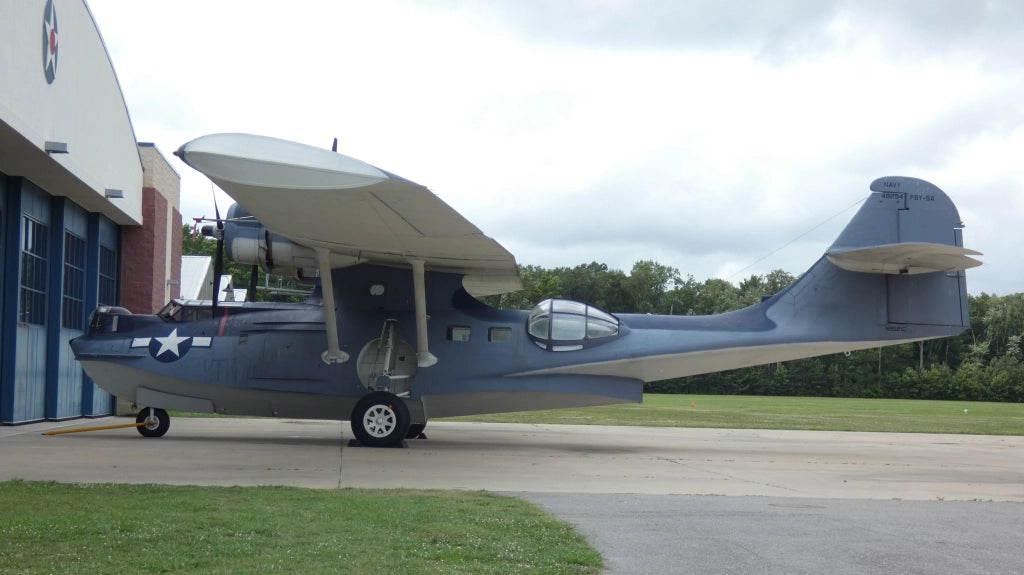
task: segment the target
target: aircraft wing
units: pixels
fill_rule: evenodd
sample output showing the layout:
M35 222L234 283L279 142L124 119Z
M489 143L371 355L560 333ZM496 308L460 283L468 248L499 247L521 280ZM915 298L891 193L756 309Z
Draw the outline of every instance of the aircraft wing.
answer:
M348 156L327 150L285 140L246 134L212 134L187 142L176 153L183 161L212 180L270 230L311 248L325 248L349 265L364 262L406 266L412 260L421 260L431 270L464 274L464 287L475 295L499 294L522 289L514 256L425 187Z

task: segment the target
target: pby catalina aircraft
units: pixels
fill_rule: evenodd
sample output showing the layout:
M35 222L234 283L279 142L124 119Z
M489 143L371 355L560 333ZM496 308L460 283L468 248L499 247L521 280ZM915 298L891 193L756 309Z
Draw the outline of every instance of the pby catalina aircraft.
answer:
M751 307L715 316L663 316L610 313L582 302L550 298L528 311L504 311L487 307L472 296L509 292L521 288L514 257L423 186L334 151L266 137L217 133L185 143L175 154L201 172L237 201L218 223L224 243L235 262L257 265L269 273L319 277L313 296L303 304L172 301L157 315L138 315L118 307L102 306L92 314L89 332L70 343L89 377L109 392L148 407L138 414L143 436L162 436L170 426L166 409L293 418L349 419L355 437L366 446L392 446L420 433L430 417L640 402L644 382L960 334L969 324L964 270L980 264L962 244L962 224L951 200L938 188L917 178L887 177L873 181L868 199L826 253L791 286Z

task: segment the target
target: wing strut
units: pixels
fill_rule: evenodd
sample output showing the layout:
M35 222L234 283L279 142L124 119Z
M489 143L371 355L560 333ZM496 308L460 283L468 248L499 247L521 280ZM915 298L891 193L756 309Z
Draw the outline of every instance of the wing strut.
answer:
M428 347L427 320L425 289L425 266L423 260L409 260L413 271L417 344L417 362L419 367L427 367L435 365L438 361L437 357L431 354Z
M322 353L322 360L328 364L347 362L350 356L339 348L339 334L333 287L333 278L330 260L330 251L325 248L317 248L316 252L322 290L322 296L325 318L328 349Z

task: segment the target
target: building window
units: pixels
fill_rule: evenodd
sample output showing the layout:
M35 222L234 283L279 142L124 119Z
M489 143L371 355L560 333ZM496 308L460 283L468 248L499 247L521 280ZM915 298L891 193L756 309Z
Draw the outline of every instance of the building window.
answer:
M21 276L19 298L19 322L29 324L44 325L46 320L46 306L48 247L48 227L28 217L23 217L23 236L21 255Z
M70 233L66 232L65 237L64 278L62 316L62 327L70 329L82 330L84 326L84 320L85 264L86 242Z
M99 284L98 303L101 305L116 305L117 301L117 261L115 251L105 246L100 246L99 275Z

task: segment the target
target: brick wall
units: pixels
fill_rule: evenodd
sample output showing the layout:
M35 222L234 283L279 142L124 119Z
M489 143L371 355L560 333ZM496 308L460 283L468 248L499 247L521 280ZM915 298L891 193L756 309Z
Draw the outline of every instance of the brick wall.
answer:
M182 220L180 212L172 207L171 210L171 219L168 232L171 239L171 270L170 279L174 280L170 288L169 298L179 298L181 294L180 291L182 248L183 239L181 231L182 225Z
M134 313L154 313L166 305L165 295L167 260L167 240L166 227L168 202L156 189L151 187L144 187L142 204L143 226L123 228L121 253L122 257L121 278L122 292L121 305Z
M181 252L182 248L180 202L180 177L153 144L139 143L139 151L143 166L142 210L143 226L126 226L122 228L121 263L121 305L135 313L154 313L162 308L169 299L180 296Z

